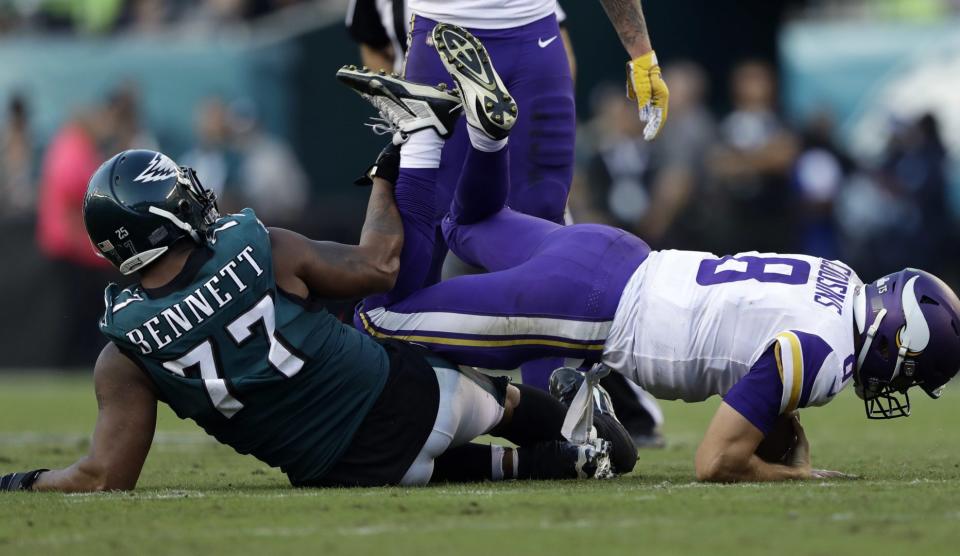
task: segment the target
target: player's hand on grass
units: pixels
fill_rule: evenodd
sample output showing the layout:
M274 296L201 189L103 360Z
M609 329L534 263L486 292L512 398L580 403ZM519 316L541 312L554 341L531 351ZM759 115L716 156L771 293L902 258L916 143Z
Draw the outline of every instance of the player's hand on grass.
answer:
M859 476L838 471L821 469L811 469L811 478L818 479L838 479L855 480L860 478Z
M799 414L794 412L791 417L796 437L792 448L787 456L786 461L787 465L795 468L805 470L805 478L818 479L858 479L859 477L855 475L832 470L818 469L812 469L810 462L810 450L809 443L799 419Z
M0 491L30 490L33 484L46 469L38 469L27 472L18 472L0 476Z
M805 478L812 478L812 470L810 462L810 452L809 443L804 430L800 423L798 414L794 413L792 416L792 421L794 429L796 435L794 444L786 458L786 465L802 471Z
M652 140L657 136L666 120L668 115L669 91L662 77L656 54L652 51L634 59L627 63L627 96L637 101L640 120L647 122L644 131L644 139L648 141Z

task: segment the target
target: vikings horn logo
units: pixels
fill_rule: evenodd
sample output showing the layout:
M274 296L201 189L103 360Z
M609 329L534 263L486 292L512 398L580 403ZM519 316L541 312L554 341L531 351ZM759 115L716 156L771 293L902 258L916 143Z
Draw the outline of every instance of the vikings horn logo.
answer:
M147 182L162 181L178 175L178 169L175 163L169 158L162 154L158 153L151 159L146 168L134 179L134 182Z
M902 303L904 311L906 324L897 332L896 339L898 347L906 347L908 356L917 356L926 348L930 338L929 327L923 315L914 290L918 277L914 276L907 281L902 294Z

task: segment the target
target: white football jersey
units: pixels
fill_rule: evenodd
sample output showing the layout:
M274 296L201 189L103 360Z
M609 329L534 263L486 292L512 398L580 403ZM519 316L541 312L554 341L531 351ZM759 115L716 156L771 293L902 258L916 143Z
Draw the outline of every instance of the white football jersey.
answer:
M519 27L546 17L560 9L556 0L409 0L408 5L412 13L435 21L454 24L469 28L486 29L502 29Z
M740 380L767 349L778 341L777 358L783 386L781 411L826 403L847 384L852 375L854 346L853 296L863 284L853 271L843 263L809 256L751 252L720 258L710 253L668 250L651 253L629 281L622 296L604 351L604 362L659 398L698 402L716 394L723 395Z

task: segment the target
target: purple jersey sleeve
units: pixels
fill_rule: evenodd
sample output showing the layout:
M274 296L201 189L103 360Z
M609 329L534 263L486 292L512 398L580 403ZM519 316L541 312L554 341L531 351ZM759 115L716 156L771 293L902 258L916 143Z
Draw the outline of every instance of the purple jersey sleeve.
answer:
M788 331L777 335L768 348L754 364L746 375L731 388L724 398L725 402L736 410L766 435L771 430L777 416L807 406L816 378L832 349L823 339L816 335L798 331Z
M772 344L768 350L755 362L750 371L731 388L724 397L724 401L760 430L765 435L770 432L780 411L782 385L774 353L774 348Z

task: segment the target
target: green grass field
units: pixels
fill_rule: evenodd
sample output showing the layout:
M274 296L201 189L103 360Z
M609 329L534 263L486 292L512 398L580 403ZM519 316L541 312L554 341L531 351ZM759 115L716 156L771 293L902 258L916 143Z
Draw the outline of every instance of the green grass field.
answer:
M499 554L806 554L843 555L876 553L921 555L960 554L960 395L950 391L938 403L916 398L913 417L895 422L867 422L860 402L848 390L829 406L803 412L815 466L840 469L862 475L862 480L779 484L699 485L692 480L692 454L717 402L666 405L668 449L642 452L635 474L612 481L479 484L412 489L292 490L280 473L209 440L199 429L163 408L156 441L136 492L83 495L0 493L0 554L270 554L453 554L457 556ZM88 376L0 374L0 471L68 465L86 450L97 410Z

